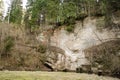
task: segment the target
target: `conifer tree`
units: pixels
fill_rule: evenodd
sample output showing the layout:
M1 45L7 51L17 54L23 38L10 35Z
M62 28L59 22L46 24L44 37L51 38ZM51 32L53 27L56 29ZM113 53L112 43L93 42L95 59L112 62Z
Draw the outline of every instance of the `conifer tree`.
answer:
M10 22L18 24L21 24L22 16L22 5L21 7L22 1L20 0L14 0L11 2L10 13L9 18L10 16L9 20Z

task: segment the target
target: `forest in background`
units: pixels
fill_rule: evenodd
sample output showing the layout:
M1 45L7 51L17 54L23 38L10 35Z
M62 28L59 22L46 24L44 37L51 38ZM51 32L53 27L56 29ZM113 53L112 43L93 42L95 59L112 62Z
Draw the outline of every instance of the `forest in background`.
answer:
M25 11L22 7L22 1L20 0L11 0L11 5L9 7L7 15L4 20L5 21L7 21L9 23L21 24L25 24L27 28L33 28L37 27L41 25L47 24L51 24L57 26L64 25L64 24L69 26L68 29L68 31L74 28L75 20L83 20L85 17L90 16L88 17L95 16L105 16L104 20L105 22L105 27L107 27L111 28L113 24L112 21L113 17L113 13L118 11L119 9L120 11L120 1L118 0L84 0L28 0L26 8L26 10ZM1 4L2 2L2 0L1 0ZM1 14L2 16L2 11Z

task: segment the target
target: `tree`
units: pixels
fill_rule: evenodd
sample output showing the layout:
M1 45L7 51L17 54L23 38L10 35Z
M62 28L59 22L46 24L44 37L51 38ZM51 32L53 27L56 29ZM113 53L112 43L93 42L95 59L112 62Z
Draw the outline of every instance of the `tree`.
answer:
M49 19L47 19L48 23L51 22L49 23L54 23L59 22L59 18L60 14L59 15L60 11L60 8L59 3L61 2L54 0L50 0L48 4L47 5L47 15L45 16Z
M120 9L119 2L118 0L110 0L112 1L104 0L28 0L28 5L27 12L25 18L25 22L26 20L25 24L30 27L30 26L34 27L35 26L39 26L41 24L45 24L45 22L48 23L58 23L62 24L68 22L72 23L71 22L72 19L69 18L76 18L74 19L73 20L77 19L78 20L82 20L82 22L84 18L88 16L105 16L105 21L107 26L109 24L110 26L111 21L111 17L112 11L110 10L115 10ZM111 5L114 3L115 5ZM116 4L118 6L115 6ZM68 21L67 20L68 18Z
M0 0L0 21L2 21L3 17L3 2L4 1Z
M11 4L10 11L10 16L9 21L13 23L20 24L21 24L22 16L21 18L22 14L22 8L21 4L22 4L21 0L13 0Z
M46 7L46 0L28 0L27 13L26 11L27 16L26 14L25 19L26 26L30 27L30 28L35 26L39 26L40 24L40 20L41 14L44 19L43 20L45 23L45 15L46 11L45 13Z
M120 4L119 6L120 2L119 0L113 0L107 1L109 0L103 0L103 1L105 5L105 26L108 28L112 28L113 27L112 24L113 26L112 17L112 13L118 10L120 10Z

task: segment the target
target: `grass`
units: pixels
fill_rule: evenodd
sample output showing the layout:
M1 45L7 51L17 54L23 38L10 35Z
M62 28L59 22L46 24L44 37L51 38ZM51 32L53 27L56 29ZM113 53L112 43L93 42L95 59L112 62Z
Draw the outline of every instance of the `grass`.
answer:
M1 71L0 74L0 80L120 80L120 79L115 78L107 77L98 76L93 74L90 75L86 74L73 73L69 73L65 72L67 73L61 72L39 72L41 71L32 72L26 71L28 72L24 71Z

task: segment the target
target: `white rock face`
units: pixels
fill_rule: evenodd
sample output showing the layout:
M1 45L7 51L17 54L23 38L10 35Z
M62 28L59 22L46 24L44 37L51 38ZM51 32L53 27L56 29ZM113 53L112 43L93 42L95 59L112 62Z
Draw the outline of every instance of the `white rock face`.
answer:
M83 50L87 48L101 43L100 39L101 40L104 41L109 40L116 37L114 33L106 30L104 30L101 32L99 32L96 28L97 19L94 19L92 20L88 18L87 18L84 20L83 27L81 22L77 22L76 25L74 32L75 33L69 33L63 28L62 28L59 30L55 30L53 36L51 38L51 43L49 43L53 46L59 47L60 48L64 50L65 52L66 57L65 62L65 68L72 70L75 70L77 67L82 65L83 64L89 64L89 62L85 57ZM42 41L47 40L44 38L46 37L42 35L42 40ZM37 37L38 40L41 40L40 37L41 37L41 33L40 36Z

